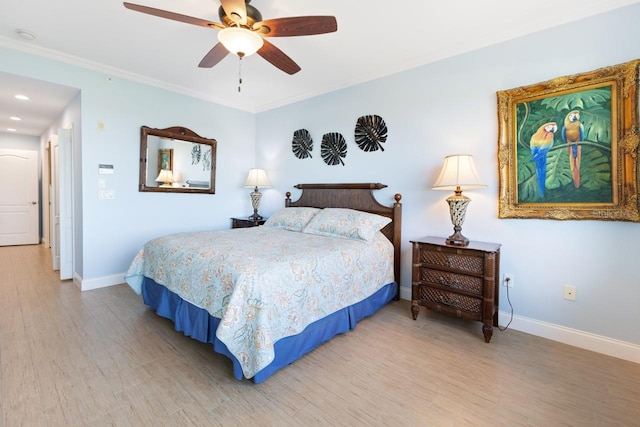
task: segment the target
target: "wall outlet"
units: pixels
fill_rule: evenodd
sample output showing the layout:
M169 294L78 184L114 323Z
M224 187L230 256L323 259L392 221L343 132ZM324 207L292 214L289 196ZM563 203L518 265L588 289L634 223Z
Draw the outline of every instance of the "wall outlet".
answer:
M505 273L503 276L503 286L509 287L513 287L514 286L515 276L514 274L509 273Z
M565 300L575 301L576 299L576 290L577 292L576 286L566 285L565 284L563 291L563 295Z

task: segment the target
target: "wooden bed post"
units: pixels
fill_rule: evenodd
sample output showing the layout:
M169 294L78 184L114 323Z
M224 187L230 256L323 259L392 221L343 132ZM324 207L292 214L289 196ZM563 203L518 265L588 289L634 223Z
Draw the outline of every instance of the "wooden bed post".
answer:
M402 205L400 201L402 197L400 193L396 193L394 197L395 201L393 208L393 236L392 243L394 247L394 273L397 286L397 296L393 299L397 302L400 298L400 281L401 277L400 273L401 269L401 238L402 216Z

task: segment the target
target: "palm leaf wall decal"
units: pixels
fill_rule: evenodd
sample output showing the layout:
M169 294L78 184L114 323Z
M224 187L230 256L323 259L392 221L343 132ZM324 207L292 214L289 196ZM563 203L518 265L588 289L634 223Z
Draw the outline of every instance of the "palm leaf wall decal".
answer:
M202 165L203 171L210 170L211 168L211 161L212 157L211 152L211 147L208 147L203 154L201 159L202 161Z
M384 151L382 144L387 141L387 134L388 132L386 124L381 116L375 115L360 116L357 120L354 133L356 145L366 152L379 150Z
M294 132L292 142L292 150L295 156L300 159L303 159L308 157L311 158L311 153L313 146L313 141L311 136L309 132L305 129L299 129Z
M345 138L339 133L335 132L323 134L321 145L321 155L326 164L331 165L344 164L342 158L346 157L347 153L347 146Z
M194 144L192 148L191 154L192 160L192 165L198 164L200 162L202 154L201 152L201 148L200 144Z

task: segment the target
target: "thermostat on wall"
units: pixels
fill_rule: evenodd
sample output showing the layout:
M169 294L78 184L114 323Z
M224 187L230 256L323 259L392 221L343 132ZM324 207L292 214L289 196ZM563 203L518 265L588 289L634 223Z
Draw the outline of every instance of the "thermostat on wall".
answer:
M99 164L99 174L113 174L114 172L114 167L113 165L105 164Z

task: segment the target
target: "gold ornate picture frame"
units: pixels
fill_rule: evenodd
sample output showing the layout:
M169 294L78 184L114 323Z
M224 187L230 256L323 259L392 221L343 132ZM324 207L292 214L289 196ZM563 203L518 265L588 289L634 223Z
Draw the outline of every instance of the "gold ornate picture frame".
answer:
M639 142L638 121L638 72L640 60L633 61L576 75L562 77L533 85L497 92L498 114L499 218L536 218L566 220L573 219L608 220L640 222L640 212L638 204L639 168L638 149Z
M162 169L169 170L173 171L173 149L158 149L158 175Z

